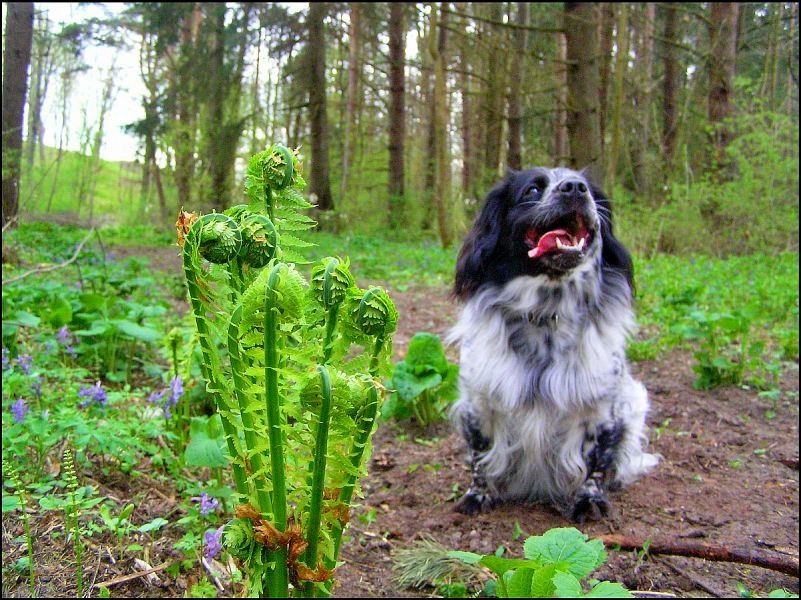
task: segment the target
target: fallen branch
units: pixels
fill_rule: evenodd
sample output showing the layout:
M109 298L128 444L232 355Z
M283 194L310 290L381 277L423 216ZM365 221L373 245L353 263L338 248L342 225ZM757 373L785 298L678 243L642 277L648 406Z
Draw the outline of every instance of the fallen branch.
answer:
M759 550L735 549L713 544L683 539L651 539L650 543L642 539L635 539L620 535L605 535L600 537L606 547L627 550L640 550L646 545L648 554L655 554L681 556L701 558L712 561L729 562L758 566L798 577L799 573L799 557Z
M177 560L171 560L150 569L122 576L116 577L104 582L94 584L93 587L102 588L107 587L142 577L165 569L175 563Z
M3 286L13 283L33 274L50 272L65 267L74 262L78 257L84 245L95 232L93 228L76 248L76 249L72 257L66 261L55 265L51 265L35 268L19 275L2 281Z

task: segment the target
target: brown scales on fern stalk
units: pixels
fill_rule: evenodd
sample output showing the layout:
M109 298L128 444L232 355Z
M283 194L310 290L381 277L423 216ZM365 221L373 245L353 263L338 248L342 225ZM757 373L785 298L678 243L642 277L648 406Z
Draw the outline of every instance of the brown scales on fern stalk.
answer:
M254 541L274 551L287 547L287 565L290 580L295 587L299 587L304 582L317 582L321 583L329 580L333 575L333 570L327 569L319 562L315 570L297 560L304 553L308 546L308 542L303 538L302 529L292 518L285 532L281 532L270 522L262 517L255 507L248 504L236 506L235 516L239 518L246 518L253 522Z

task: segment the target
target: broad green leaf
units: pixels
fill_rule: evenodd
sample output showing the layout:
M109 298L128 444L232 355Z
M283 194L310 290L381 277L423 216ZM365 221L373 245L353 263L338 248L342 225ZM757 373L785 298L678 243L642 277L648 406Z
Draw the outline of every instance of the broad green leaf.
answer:
M15 510L21 506L19 499L16 495L2 495L2 513L10 512Z
M531 568L535 569L540 567L542 564L536 561L521 559L514 559L498 557L493 555L483 556L479 563L488 568L500 577L506 572L513 569L524 568Z
M220 418L215 416L208 418L200 417L193 417L190 426L190 440L185 450L184 457L188 466L215 468L219 468L227 466L229 462L224 449L225 443L221 427L214 424Z
M425 374L415 374L409 367L408 363L401 361L396 366L390 384L392 388L396 389L398 394L403 400L412 401L427 390L435 388L442 382L442 378L438 373L431 371Z
M30 327L36 327L40 324L41 320L40 318L26 311L19 310L12 313L4 318L5 323L13 324Z
M582 597L589 598L634 598L635 596L619 583L606 581L602 581L596 585L586 594Z
M569 564L569 572L580 578L586 577L606 560L606 554L603 544L600 540L586 541L586 536L574 528L554 528L542 535L529 537L524 544L524 555L528 558L541 561L546 564L554 564L565 562Z
M123 319L113 321L120 332L142 342L151 343L159 341L162 336L161 332L151 327L143 326L131 321Z
M46 313L48 322L55 328L59 328L71 322L72 318L72 309L69 301L63 298L55 298L50 301L47 312Z
M405 360L409 366L411 371L417 374L421 374L432 369L441 376L446 376L448 369L448 362L446 358L441 340L437 335L426 332L417 332L410 341Z
M559 571L555 573L552 579L554 586L554 597L561 598L582 598L583 592L580 581L572 574Z
M532 579L535 573L534 569L520 568L515 571L511 576L505 579L506 583L506 592L510 598L524 598L531 597L530 593L532 585Z
M536 571L530 583L530 587L528 597L535 598L549 598L554 596L555 586L552 580L557 571L556 565L546 565Z
M170 522L162 517L158 517L148 523L144 524L138 528L137 532L146 533L152 531L156 531L165 525L166 525Z

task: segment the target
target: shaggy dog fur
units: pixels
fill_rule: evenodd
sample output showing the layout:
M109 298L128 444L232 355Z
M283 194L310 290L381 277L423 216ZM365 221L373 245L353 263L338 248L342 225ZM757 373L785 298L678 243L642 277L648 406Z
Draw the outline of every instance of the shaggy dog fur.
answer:
M457 505L457 511L472 514L506 500L546 500L574 521L606 516L610 507L606 491L629 483L658 463L657 455L646 453L645 419L649 403L645 387L630 375L625 355L627 339L635 329L632 309L633 275L630 255L613 234L610 201L581 173L565 168L539 168L511 173L490 192L458 257L454 294L465 303L460 317L447 340L460 346L460 398L454 405L450 416L466 440L473 477L470 488Z

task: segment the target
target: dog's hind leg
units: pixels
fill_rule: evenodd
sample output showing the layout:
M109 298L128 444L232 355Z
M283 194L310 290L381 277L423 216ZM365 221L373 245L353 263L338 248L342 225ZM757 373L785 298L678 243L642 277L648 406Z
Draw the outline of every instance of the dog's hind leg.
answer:
M455 511L469 515L477 514L484 509L491 508L495 503L488 486L481 460L491 446L491 440L482 433L474 416L467 411L461 417L461 429L468 446L469 456L468 460L471 470L471 483L468 490L455 506Z
M616 419L602 422L587 428L582 454L586 465L587 478L572 500L567 514L572 520L582 523L588 518L597 519L608 515L610 504L605 491L613 486L619 447L625 435L625 426L622 420Z

